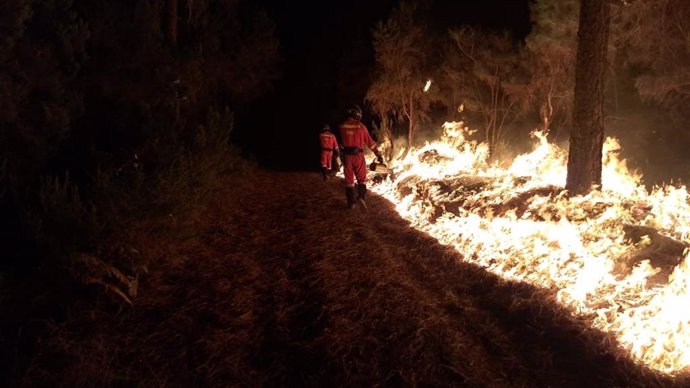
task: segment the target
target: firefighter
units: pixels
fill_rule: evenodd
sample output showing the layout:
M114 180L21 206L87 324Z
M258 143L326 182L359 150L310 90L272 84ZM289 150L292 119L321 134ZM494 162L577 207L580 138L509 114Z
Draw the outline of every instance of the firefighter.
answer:
M376 156L379 163L383 163L383 158L381 153L377 148L376 144L371 137L365 125L361 123L362 115L362 111L360 107L356 105L346 111L348 118L339 127L343 149L342 150L344 157L344 172L346 187L346 193L347 203L349 208L354 208L355 202L355 177L357 181L357 188L358 200L364 208L366 208L365 197L367 190L366 184L367 180L367 167L364 155L364 145L368 146Z
M335 136L330 130L330 126L327 124L325 124L322 129L320 134L321 154L321 164L323 177L324 181L328 179L328 175L331 170L332 166L332 160L334 155L337 156L339 152L339 147Z

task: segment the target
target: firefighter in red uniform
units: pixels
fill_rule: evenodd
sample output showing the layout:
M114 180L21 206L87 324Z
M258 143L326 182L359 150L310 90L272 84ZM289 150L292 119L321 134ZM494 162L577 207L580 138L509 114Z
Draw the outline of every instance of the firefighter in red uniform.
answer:
M330 130L330 126L327 124L325 124L322 129L320 136L321 154L321 164L323 177L324 181L328 179L328 174L331 170L332 166L332 159L335 152L336 157L339 152L339 147L335 136Z
M366 185L367 177L367 167L363 148L365 144L373 151L376 156L379 163L383 163L383 158L375 143L371 137L365 125L360 122L362 115L362 111L360 107L356 105L346 111L348 119L340 125L340 132L343 149L344 159L344 174L345 178L347 203L349 208L353 208L355 204L355 177L357 181L357 190L359 202L366 208L364 199L367 191Z

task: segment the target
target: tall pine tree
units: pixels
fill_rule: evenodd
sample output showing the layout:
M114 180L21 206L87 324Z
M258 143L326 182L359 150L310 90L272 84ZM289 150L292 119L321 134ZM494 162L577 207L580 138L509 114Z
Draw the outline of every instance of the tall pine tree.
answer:
M581 4L578 34L578 43L576 65L573 128L571 132L566 187L573 194L586 194L595 186L601 186L602 160L602 154L604 127L603 119L604 111L604 87L606 68L607 48L611 15L608 0L582 0Z

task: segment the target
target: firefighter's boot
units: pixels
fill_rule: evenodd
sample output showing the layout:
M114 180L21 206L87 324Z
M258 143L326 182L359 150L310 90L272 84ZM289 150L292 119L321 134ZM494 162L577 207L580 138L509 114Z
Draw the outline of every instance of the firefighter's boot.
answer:
M346 187L346 191L347 205L349 209L353 209L355 206L355 194L354 187Z
M367 209L365 198L367 192L367 188L365 183L359 183L357 186L358 196L358 200L361 205L364 209Z
M327 180L329 176L328 175L329 171L327 167L322 167L322 172L323 180L325 181Z

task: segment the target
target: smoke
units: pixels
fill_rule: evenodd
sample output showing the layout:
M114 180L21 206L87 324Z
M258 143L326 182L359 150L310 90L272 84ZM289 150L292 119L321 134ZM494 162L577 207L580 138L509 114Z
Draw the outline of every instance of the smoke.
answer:
M648 188L669 183L690 184L690 176L689 172L690 162L687 150L690 145L690 141L686 129L668 120L668 116L660 109L652 106L641 106L636 109L626 109L606 122L606 135L618 138L622 144L621 156L628 161L631 167L640 171L644 177L644 182Z

